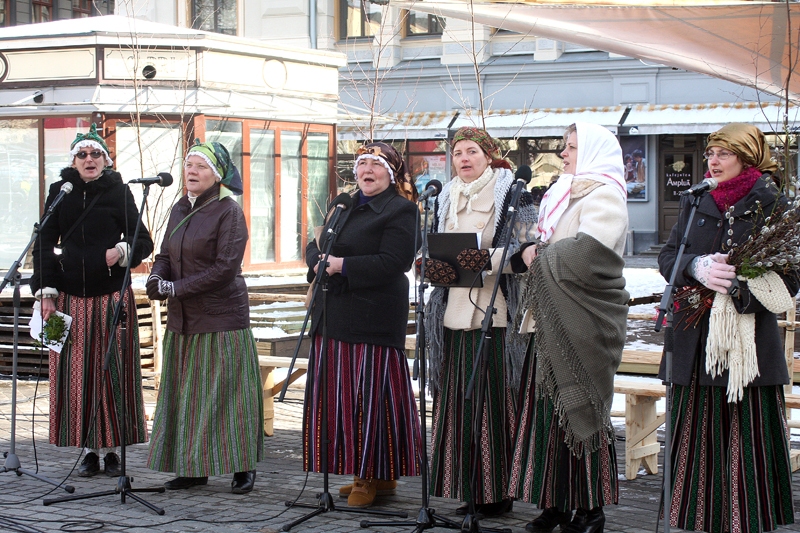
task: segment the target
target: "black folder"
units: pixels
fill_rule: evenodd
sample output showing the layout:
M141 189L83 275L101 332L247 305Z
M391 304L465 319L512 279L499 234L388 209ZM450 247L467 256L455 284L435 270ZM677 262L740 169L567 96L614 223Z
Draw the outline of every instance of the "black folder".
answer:
M457 258L458 254L465 249L472 248L478 248L478 235L474 233L432 233L427 236L429 253L430 258L443 261L453 266L458 274L458 279L454 284L446 285L431 283L432 286L467 287L483 287L483 275L461 267L458 263Z

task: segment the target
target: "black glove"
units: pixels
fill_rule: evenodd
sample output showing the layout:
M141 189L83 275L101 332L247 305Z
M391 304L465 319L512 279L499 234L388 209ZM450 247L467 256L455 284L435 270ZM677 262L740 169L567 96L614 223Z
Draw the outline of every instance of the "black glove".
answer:
M427 258L425 265L425 275L432 283L446 286L451 285L458 280L458 274L453 266L446 262L440 260ZM418 275L420 273L422 261L422 258L418 258L415 263Z
M480 272L490 264L490 255L488 250L484 249L477 249L469 248L461 251L457 256L457 261L462 268L475 272Z
M157 275L151 275L148 279L146 283L146 289L147 295L150 300L166 300L167 296L162 294L159 290L159 285L161 281L163 281L161 277Z

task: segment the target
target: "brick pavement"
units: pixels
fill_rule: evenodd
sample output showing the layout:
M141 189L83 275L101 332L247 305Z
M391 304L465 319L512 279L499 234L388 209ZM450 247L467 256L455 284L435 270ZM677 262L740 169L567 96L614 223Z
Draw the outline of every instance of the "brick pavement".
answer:
M35 531L54 532L58 531L203 532L273 532L309 511L302 509L286 509L284 502L300 496L302 501L314 501L314 494L322 489L323 477L317 473L306 476L301 467L302 453L300 427L302 409L301 392L294 390L283 404L276 403L275 436L266 439L265 459L259 463L255 490L248 495L238 496L229 493L230 476L211 477L207 486L181 491L137 495L166 511L161 517L129 497L123 505L118 494L43 506L42 498L67 494L59 489L47 496L50 486L29 476L0 472L0 531L15 531L9 520L15 520ZM32 432L35 436L40 473L53 479L63 479L80 460L76 448L58 448L47 444L48 384L40 383L33 411L34 383L26 380L18 387L18 402L16 452L24 469L32 470L36 468ZM620 475L620 505L607 507L606 532L644 533L654 531L659 498L661 476L644 475L633 481L624 480ZM362 519L384 520L378 517L342 512L327 512L291 529L298 532L349 532L358 531L397 532L414 531L414 526L359 528ZM133 488L157 487L173 476L145 468L147 445L135 445L127 448L127 474L133 476ZM379 499L380 507L406 511L413 521L420 508L420 478L402 478L396 496ZM524 533L524 527L538 512L533 505L516 502L513 512L498 520L482 520L481 526L510 528L514 533ZM0 378L0 451L8 451L10 443L11 381ZM76 488L76 494L88 494L115 489L116 479L100 475L89 479L79 478L74 472L67 481ZM455 520L456 501L431 497L431 506L444 516ZM331 476L330 489L335 495L337 487L347 481L341 476ZM800 477L794 476L796 506L800 509ZM152 383L145 382L145 401L154 402ZM619 431L618 456L624 457L624 432ZM782 530L800 532L800 524ZM334 497L336 503L346 509L345 501Z

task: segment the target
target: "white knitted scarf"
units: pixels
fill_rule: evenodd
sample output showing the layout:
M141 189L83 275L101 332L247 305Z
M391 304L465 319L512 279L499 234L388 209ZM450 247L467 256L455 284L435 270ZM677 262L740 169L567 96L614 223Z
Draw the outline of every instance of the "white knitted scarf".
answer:
M453 178L449 193L450 204L448 218L454 225L453 230L459 229L458 218L458 200L460 195L464 195L467 199L466 209L468 214L472 213L472 201L477 198L479 193L491 180L494 176L495 170L488 166L481 176L473 182L466 183L457 176Z
M742 400L744 390L759 374L755 342L755 317L754 313L738 314L730 295L716 292L709 320L709 332L706 343L706 371L713 377L720 375L727 369L729 371L727 397L729 404ZM794 301L777 272L770 271L758 277L748 281L749 292L768 310L773 313L782 313L793 307Z

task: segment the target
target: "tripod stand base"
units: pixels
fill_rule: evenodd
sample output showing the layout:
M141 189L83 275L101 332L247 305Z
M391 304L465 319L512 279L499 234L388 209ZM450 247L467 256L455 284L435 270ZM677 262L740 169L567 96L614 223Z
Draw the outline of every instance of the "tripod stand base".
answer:
M119 476L116 489L112 490L81 495L67 496L58 498L44 499L42 504L46 506L58 503L72 501L119 494L121 499L121 503L126 503L126 496L147 507L159 515L164 515L165 511L161 508L155 506L134 494L141 492L161 493L165 492L165 487L138 489L132 489L131 484L132 478L125 476Z
M418 514L416 521L399 521L384 522L364 520L360 524L361 528L366 528L376 526L415 526L414 533L420 533L428 529L437 528L443 528L457 530L461 529L461 525L457 522L437 515L435 510L430 508L421 508Z
M63 485L62 487L63 482L59 482L52 480L37 473L28 471L21 468L21 464L16 454L8 452L4 455L6 459L2 473L11 472L15 472L19 476L26 475L47 483L55 487L60 487L69 493L74 493L74 487L70 485Z
M403 518L407 517L408 513L404 511L389 511L374 509L342 508L337 508L329 491L318 494L318 501L317 505L297 503L289 501L285 502L287 507L296 507L313 509L315 510L302 517L290 523L283 526L279 531L290 531L293 527L310 519L320 514L328 512L341 512L359 514L373 514L381 516L393 516Z

